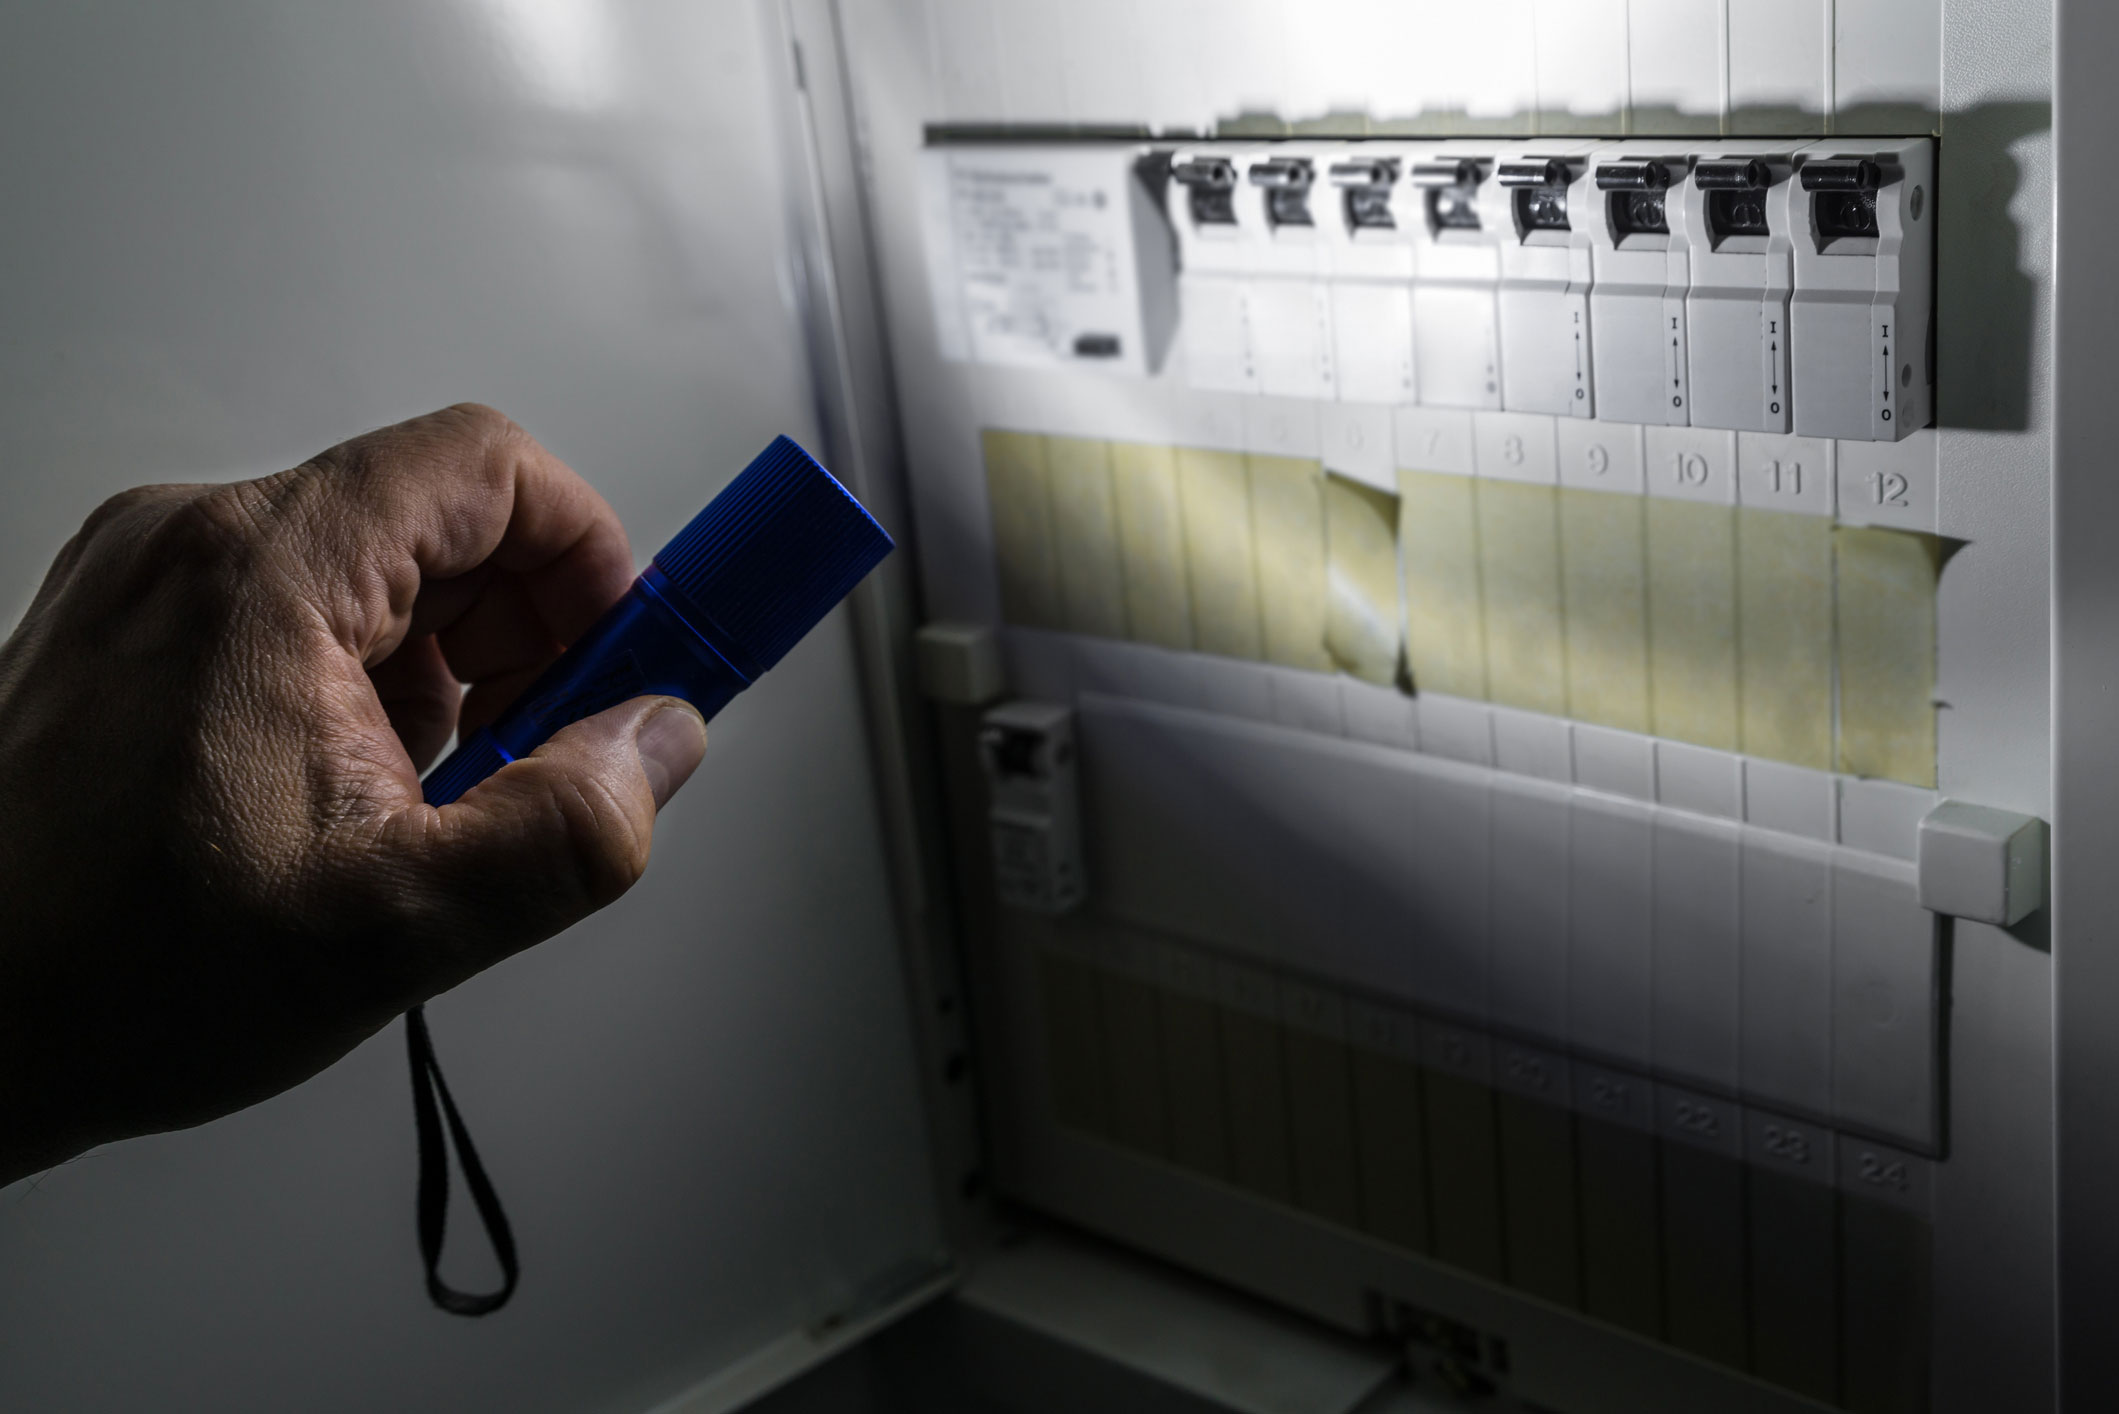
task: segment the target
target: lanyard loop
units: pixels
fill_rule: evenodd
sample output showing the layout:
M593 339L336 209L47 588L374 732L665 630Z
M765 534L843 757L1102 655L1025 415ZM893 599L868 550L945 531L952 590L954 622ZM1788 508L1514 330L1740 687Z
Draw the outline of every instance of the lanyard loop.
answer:
M429 1298L441 1310L461 1316L484 1316L506 1305L519 1281L519 1265L512 1232L504 1211L451 1096L434 1052L422 1007L412 1007L405 1016L418 1145L417 1224ZM485 1293L464 1292L445 1284L438 1271L445 1235L449 1188L449 1159L442 1123L444 1115L462 1166L465 1182L504 1276L500 1289Z

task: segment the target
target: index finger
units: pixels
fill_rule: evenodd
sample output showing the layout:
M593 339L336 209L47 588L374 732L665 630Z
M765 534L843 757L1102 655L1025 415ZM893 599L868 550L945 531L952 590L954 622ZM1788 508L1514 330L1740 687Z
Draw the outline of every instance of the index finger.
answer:
M570 642L623 594L634 575L628 540L613 510L579 475L503 415L482 405L462 404L356 437L287 472L247 485L262 500L261 515L297 539L300 556L333 636L364 665L387 658L411 629L423 586L436 588L422 632L435 631L469 607L478 595L448 592L448 582L491 568L517 576L532 612L559 645Z

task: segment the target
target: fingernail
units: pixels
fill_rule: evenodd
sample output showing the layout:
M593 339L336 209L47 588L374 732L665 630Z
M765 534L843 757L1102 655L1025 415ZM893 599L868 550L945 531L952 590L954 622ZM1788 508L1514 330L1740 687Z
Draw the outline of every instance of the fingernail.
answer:
M636 746L658 810L684 784L702 760L707 738L704 720L694 708L678 699L671 699L669 704L648 717L636 734Z

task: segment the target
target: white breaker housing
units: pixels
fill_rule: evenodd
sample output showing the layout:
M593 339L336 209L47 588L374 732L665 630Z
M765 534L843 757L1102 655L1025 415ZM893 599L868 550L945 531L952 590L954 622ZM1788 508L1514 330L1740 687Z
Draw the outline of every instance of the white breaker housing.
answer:
M1586 418L1593 416L1589 295L1592 270L1590 235L1594 205L1588 143L1532 144L1499 149L1493 179L1482 188L1483 219L1498 235L1498 308L1502 370L1501 405L1505 410Z
M1789 200L1796 144L1731 140L1697 152L1681 200L1683 227L1690 245L1690 282L1686 297L1687 353L1692 425L1781 434L1791 429L1789 304L1793 279Z
M1590 156L1590 176L1596 208L1589 219L1592 279L1589 304L1596 415L1604 420L1682 426L1690 423L1686 305L1690 280L1690 244L1684 224L1683 193L1691 171L1682 143L1645 141L1601 147Z
M1933 144L1926 137L1893 141L1835 140L1816 143L1799 154L1790 201L1794 257L1793 350L1795 432L1809 436L1894 441L1927 424L1932 410Z
M1235 207L1247 261L1246 301L1252 360L1261 394L1272 396L1330 400L1337 395L1330 293L1326 281L1327 237L1321 223L1331 220L1330 195L1318 147L1285 141L1254 149L1240 160Z
M940 350L946 358L1029 368L1091 367L1138 376L1154 372L1164 357L1176 323L1173 246L1152 184L1160 184L1159 161L1137 144L995 144L939 144L922 153L922 194L931 295Z
M1411 404L1416 398L1412 305L1415 244L1423 234L1425 216L1415 187L1405 180L1411 149L1402 144L1367 142L1337 148L1325 163L1323 179L1331 189L1319 198L1318 218L1326 237L1334 353L1340 400L1348 403Z
M1502 405L1500 336L1497 299L1503 231L1495 227L1482 194L1494 181L1494 147L1438 142L1414 151L1404 179L1414 187L1418 205L1412 311L1418 403L1430 406L1497 410Z
M1245 277L1251 250L1238 216L1245 148L1223 145L1194 150L1181 149L1173 155L1165 197L1167 217L1177 239L1179 269L1177 301L1185 369L1190 384L1201 391L1255 393L1260 388L1253 360Z

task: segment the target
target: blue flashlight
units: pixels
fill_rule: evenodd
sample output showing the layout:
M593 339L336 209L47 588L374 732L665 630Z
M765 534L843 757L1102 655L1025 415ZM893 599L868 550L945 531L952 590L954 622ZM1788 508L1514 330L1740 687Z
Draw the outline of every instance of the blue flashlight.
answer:
M470 734L422 782L427 804L446 805L502 766L532 751L564 726L635 696L654 694L682 697L709 719L773 665L894 548L890 537L832 475L792 440L781 435L655 556L624 597L560 656L495 722Z
M891 551L894 542L844 487L792 440L781 435L660 551L623 597L557 659L495 722L470 734L422 782L425 802L442 807L571 723L636 696L654 694L682 697L709 718L774 665ZM512 1228L444 1080L421 1006L405 1014L418 1146L417 1229L429 1297L440 1310L479 1317L504 1307L517 1286L520 1270ZM501 1267L502 1284L491 1292L466 1292L447 1285L439 1273L450 1190L444 1123L462 1161L464 1181Z

